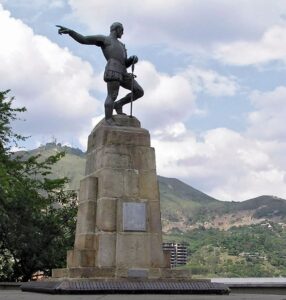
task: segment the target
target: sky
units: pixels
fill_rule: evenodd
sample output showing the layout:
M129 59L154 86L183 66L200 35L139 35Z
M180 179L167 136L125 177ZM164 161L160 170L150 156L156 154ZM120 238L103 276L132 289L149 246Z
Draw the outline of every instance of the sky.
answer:
M79 44L67 35L58 35L56 25L62 25L85 35L101 34L108 35L110 25L117 20L125 26L122 41L126 46L129 55L138 55L139 61L135 68L136 79L145 91L145 96L134 103L133 113L141 122L142 127L150 130L152 146L156 149L157 173L162 176L176 178L218 199L228 201L241 201L261 195L272 195L286 199L286 132L285 128L286 108L286 0L158 0L81 0L0 0L0 91L11 89L10 95L15 97L14 106L24 106L28 109L14 125L15 131L31 137L22 146L29 150L52 141L86 150L87 137L93 128L104 116L104 102L106 95L106 85L103 81L105 60L99 47ZM126 94L127 90L121 89L120 95ZM125 106L124 111L129 114L130 108Z

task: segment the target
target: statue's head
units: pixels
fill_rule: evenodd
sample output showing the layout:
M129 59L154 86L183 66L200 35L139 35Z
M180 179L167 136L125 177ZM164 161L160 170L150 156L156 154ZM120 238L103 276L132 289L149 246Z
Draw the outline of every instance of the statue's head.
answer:
M114 32L116 33L116 37L118 38L122 38L121 37L123 34L124 29L122 24L119 22L114 22L110 27L110 32Z

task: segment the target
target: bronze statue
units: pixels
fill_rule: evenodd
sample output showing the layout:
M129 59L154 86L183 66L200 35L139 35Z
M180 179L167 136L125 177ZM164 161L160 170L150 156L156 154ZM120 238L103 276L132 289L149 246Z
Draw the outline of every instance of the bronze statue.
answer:
M138 57L134 55L134 56L127 57L127 52L124 44L118 40L123 34L124 29L122 23L116 22L111 25L109 36L100 35L84 36L68 28L58 25L59 29L58 34L69 34L73 39L82 44L95 45L101 47L103 54L107 61L104 74L104 80L107 84L107 97L105 101L105 119L108 124L113 125L114 121L112 118L113 109L115 109L118 114L124 114L122 109L123 105L131 102L143 96L144 91L134 78L133 72L134 66L138 61ZM131 91L128 95L115 102L117 98L120 86L121 86ZM127 73L127 68L132 66L132 73Z

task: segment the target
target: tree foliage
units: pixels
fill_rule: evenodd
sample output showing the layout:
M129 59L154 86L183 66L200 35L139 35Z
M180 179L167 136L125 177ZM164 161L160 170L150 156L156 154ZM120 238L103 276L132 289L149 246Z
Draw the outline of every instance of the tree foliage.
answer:
M44 160L39 156L33 156L26 159L15 155L11 150L11 146L26 138L14 132L11 123L17 119L18 113L24 112L26 108L12 108L13 98L8 99L8 91L0 92L0 281L26 281L32 278L33 272L42 271L49 275L52 268L64 266L65 262L66 250L72 247L74 238L76 207L75 193L65 191L64 187L67 182L67 178L49 179L51 168L65 153L60 152Z

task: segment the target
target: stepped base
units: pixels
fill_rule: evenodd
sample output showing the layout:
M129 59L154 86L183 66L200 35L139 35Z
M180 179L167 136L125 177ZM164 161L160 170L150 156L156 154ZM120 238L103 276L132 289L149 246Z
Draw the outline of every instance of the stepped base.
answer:
M53 294L218 294L225 295L230 293L230 289L225 285L221 283L215 283L205 280L198 281L176 280L111 280L103 280L79 279L77 280L47 281L39 282L30 282L24 283L21 287L22 291L35 292Z

